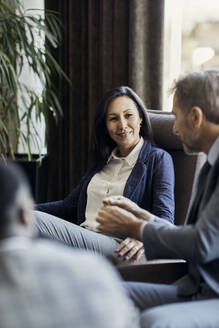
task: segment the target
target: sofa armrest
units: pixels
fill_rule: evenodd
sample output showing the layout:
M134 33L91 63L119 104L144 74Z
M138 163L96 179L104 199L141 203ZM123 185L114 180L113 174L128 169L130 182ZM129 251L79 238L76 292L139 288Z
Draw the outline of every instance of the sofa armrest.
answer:
M117 268L122 278L127 281L151 282L152 283L163 283L168 284L172 283L180 278L186 274L188 270L188 266L186 261L182 260L155 260L151 261L148 261L144 264L139 264L133 265L135 264L125 265L118 265Z

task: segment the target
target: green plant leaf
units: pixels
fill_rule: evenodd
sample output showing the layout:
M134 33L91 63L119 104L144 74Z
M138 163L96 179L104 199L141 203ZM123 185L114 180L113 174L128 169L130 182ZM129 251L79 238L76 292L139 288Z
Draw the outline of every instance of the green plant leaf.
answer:
M39 135L33 123L33 118L40 122L44 118L47 130L48 126L48 116L52 110L53 116L56 122L63 115L61 105L54 87L53 74L57 75L60 79L63 78L69 83L71 83L66 75L51 53L49 47L56 48L61 40L61 24L57 13L53 11L46 11L46 16L41 18L39 9L24 10L22 3L18 0L0 0L0 105L0 114L1 112L0 127L3 133L0 133L0 148L4 151L8 149L12 155L19 140L27 146L30 159L31 155L30 145L33 141L39 150L41 145L37 146L38 139L35 137ZM42 90L41 94L31 89L27 82L23 83L20 79L25 62L28 62L31 74L35 74L36 78L40 80L42 85ZM39 47L39 43L35 37L46 40L43 47ZM21 122L26 124L25 131L21 130ZM17 102L17 95L20 94L20 103ZM11 134L12 129L14 131L12 136ZM15 142L12 141L15 136Z

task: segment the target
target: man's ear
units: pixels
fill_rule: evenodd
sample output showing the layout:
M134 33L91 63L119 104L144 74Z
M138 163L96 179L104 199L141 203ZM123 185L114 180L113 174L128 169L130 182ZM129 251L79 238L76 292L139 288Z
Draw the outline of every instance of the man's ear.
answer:
M193 106L189 114L190 117L189 118L193 128L200 128L202 124L204 119L204 115L203 112L201 108L197 106Z
M28 225L27 217L25 209L21 208L19 210L19 218L20 222L22 225L27 227Z
M25 208L21 208L19 212L19 217L20 223L26 231L29 236L32 236L36 234L35 225L34 227L33 218L33 214Z

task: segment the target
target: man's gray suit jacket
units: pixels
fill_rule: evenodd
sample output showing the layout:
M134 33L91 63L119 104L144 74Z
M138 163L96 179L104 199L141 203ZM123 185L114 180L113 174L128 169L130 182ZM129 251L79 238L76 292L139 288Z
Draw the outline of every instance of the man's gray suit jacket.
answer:
M195 211L192 205L188 217L187 224L183 226L175 226L167 223L155 217L155 220L146 224L143 230L143 240L148 260L159 258L168 259L183 259L189 262L189 273L177 282L179 286L179 295L188 296L197 292L200 285L200 281L204 280L209 287L219 295L219 155L216 161L209 173L207 181L204 187L203 194L197 209Z

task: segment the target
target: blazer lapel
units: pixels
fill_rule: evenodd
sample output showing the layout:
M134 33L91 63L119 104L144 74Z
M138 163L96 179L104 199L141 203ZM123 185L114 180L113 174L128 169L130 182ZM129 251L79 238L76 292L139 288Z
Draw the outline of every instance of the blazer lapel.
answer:
M132 196L138 186L139 182L140 184L141 182L142 177L146 175L147 166L140 162L137 162L133 169L133 170L128 179L123 193L125 197L132 199Z
M138 159L126 183L123 195L128 198L132 199L132 196L135 192L136 188L137 188L139 183L140 183L143 176L146 176L147 164L146 164L151 153L152 146L150 142L146 141L145 141L140 151Z

